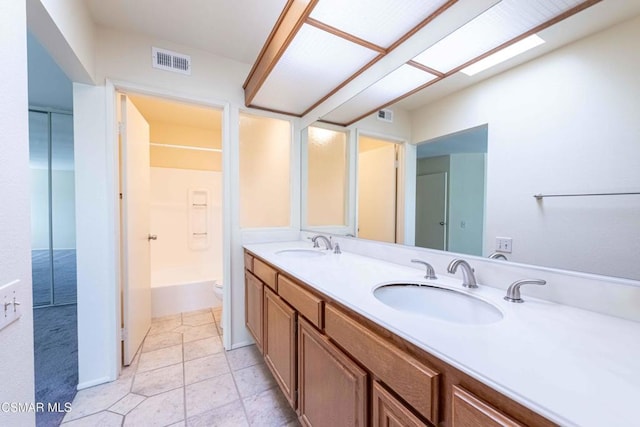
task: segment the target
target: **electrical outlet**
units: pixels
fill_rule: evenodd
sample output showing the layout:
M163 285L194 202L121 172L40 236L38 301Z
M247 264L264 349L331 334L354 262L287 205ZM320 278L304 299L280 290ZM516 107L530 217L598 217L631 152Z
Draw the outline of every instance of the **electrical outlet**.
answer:
M496 240L496 252L512 253L512 238L504 237L497 237Z
M17 292L20 281L16 280L0 287L0 330L3 329L13 322L19 319L22 314L21 305L17 298Z

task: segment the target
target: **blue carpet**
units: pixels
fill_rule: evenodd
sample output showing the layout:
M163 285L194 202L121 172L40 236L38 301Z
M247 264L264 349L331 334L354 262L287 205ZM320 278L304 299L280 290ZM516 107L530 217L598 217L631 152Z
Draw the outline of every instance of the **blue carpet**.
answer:
M53 301L51 293L51 256L49 250L32 250L33 301L34 307L45 305L75 303L77 297L76 274L76 253L75 249L57 249L53 251L53 268L54 272L53 277L54 284L53 291Z
M38 308L34 310L34 334L35 390L36 402L50 403L59 402L59 407L63 409L66 402L72 402L75 396L78 379L77 312L75 303L69 305ZM59 425L65 414L61 412L37 412L36 417L36 425L46 427Z
M75 397L78 380L78 366L76 284L76 261L75 250L53 250L54 281L53 300L51 296L51 256L49 250L32 250L33 291L34 307L52 304L59 304L34 309L34 351L35 373L35 392L36 402L49 403L59 403L58 407L62 408ZM48 427L60 425L64 416L64 412L36 412L36 426Z

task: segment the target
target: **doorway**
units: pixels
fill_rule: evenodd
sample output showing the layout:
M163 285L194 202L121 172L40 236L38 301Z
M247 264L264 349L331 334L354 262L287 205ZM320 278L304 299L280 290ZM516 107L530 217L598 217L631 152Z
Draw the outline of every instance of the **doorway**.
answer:
M398 161L399 145L394 141L362 135L358 139L358 154L357 163L358 167L357 184L357 236L366 239L392 243L396 243L398 232L397 228Z
M27 33L29 109L29 160L31 215L31 246L32 276L35 401L43 403L48 410L36 412L36 425L58 425L65 413L48 409L58 407L63 409L74 399L78 382L78 350L75 212L75 178L72 83L51 57L47 51L32 34Z
M222 246L222 110L145 95L117 93L117 100L120 134L121 252L122 360L126 367L141 350L140 346L149 329L152 318L173 319L180 313L222 306L223 261Z

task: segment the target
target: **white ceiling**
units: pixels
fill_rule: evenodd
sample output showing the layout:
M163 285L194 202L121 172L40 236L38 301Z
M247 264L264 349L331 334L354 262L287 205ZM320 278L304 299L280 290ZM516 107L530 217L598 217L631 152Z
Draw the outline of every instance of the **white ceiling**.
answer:
M286 0L85 0L94 20L99 25L123 31L139 33L160 39L195 47L217 55L252 64L255 60L286 3ZM413 110L518 65L573 41L631 18L640 13L640 0L604 0L560 23L547 29L541 34L547 43L540 47L472 77L456 74L398 103L395 107ZM474 0L461 0L458 4L462 9L472 7ZM325 114L314 115L309 113L309 122ZM328 106L337 104L331 98L324 103ZM353 16L353 20L366 19L365 15ZM356 92L349 90L349 97L356 96Z
M246 63L254 63L264 43L286 4L286 0L107 0L85 0L95 22L105 27L130 32L140 33L156 38L190 46L218 55Z
M210 130L219 131L222 127L222 111L218 109L179 102L162 98L133 94L128 94L129 97L147 121L151 123L164 123Z

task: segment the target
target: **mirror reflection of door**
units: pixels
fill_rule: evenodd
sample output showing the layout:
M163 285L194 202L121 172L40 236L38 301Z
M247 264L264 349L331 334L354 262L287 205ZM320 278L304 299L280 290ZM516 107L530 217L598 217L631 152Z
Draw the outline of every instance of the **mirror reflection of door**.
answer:
M447 172L429 174L417 176L416 187L416 228L415 245L417 246L441 250L446 250L447 195Z
M358 203L357 236L361 238L392 243L396 242L397 173L397 144L391 141L364 136L360 136L358 140Z
M482 256L484 227L486 161L487 157L488 125L483 125L420 143L417 148L416 207L415 242L417 246L466 254Z

